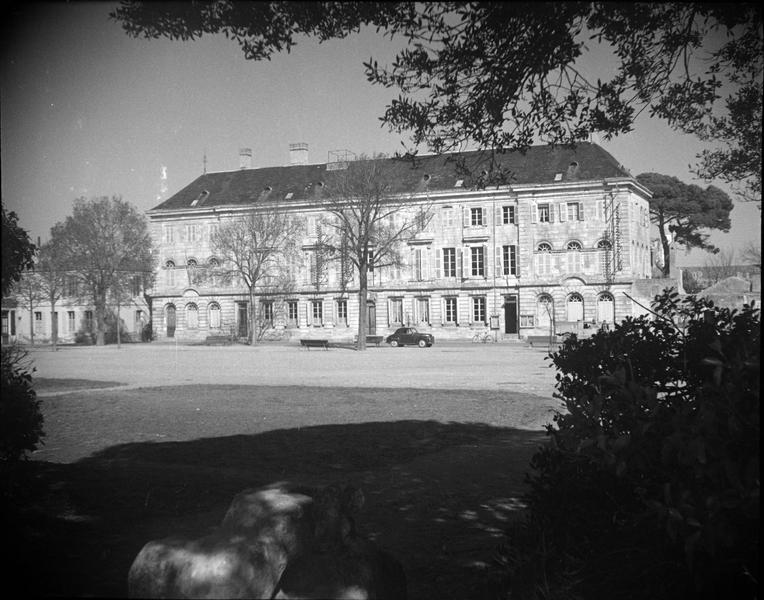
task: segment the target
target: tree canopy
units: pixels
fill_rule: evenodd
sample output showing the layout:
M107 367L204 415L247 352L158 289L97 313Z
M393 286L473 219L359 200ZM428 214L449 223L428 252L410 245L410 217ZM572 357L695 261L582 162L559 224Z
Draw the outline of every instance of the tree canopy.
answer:
M733 207L732 201L726 193L711 185L704 189L694 184L685 184L676 177L654 173L644 173L637 175L636 179L653 193L649 207L651 221L658 226L664 256L663 273L668 277L670 270L670 239L688 248L698 248L713 252L718 252L717 248L708 241L709 234L703 230L716 229L726 232L731 228L730 213Z
M466 143L485 149L523 149L535 143L576 143L596 132L607 139L631 130L638 115L645 111L678 129L727 146L702 156L698 171L705 177L750 181L749 191L760 200L762 81L764 62L761 7L756 3L466 2L389 3L363 2L272 3L222 2L158 3L124 0L111 15L132 36L188 40L219 32L239 43L247 59L269 59L274 52L288 51L304 36L325 40L344 37L368 25L387 35L408 41L389 66L380 66L372 56L364 65L369 82L401 91L387 107L380 121L394 131L410 133L413 144L438 152L461 149ZM589 73L580 60L602 45L614 59L598 73Z
M72 214L51 229L51 241L59 250L64 268L76 275L91 298L95 308L97 323L97 344L103 344L105 333L105 311L109 297L114 291L125 287L125 281L137 274L144 274L144 279L153 277L154 260L152 254L152 243L145 217L132 205L116 196L111 198L103 197L87 200L83 198L75 200Z
M2 206L2 292L3 296L7 294L14 282L18 282L25 270L33 267L36 248L29 238L28 233L18 225L18 217L13 211L6 213L5 206Z

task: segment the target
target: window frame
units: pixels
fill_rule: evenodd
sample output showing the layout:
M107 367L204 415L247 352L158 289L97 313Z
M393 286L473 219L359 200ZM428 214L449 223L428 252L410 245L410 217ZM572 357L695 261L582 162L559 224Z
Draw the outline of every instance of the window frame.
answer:
M471 277L486 277L486 268L485 259L486 252L484 246L470 246L470 273Z
M457 253L455 247L442 248L443 270L443 278L457 278Z
M513 205L503 205L502 208L502 224L505 225L516 224L516 207Z
M551 207L550 203L539 203L537 205L538 223L551 223Z
M472 296L472 311L473 323L480 323L487 324L487 301L485 296Z

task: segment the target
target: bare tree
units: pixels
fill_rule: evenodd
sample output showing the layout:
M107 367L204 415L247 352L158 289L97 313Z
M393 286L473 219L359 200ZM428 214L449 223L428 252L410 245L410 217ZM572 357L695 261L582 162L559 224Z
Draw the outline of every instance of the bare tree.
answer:
M706 258L704 265L708 283L706 285L712 285L728 277L734 276L737 271L734 266L735 256L735 249L723 249L717 253Z
M45 301L45 296L40 283L40 276L35 270L29 269L21 273L17 281L12 285L12 289L17 296L21 305L29 311L30 317L30 329L29 333L31 346L35 344L35 308Z
M347 163L347 168L330 172L329 188L324 207L332 217L327 222L334 231L332 247L336 250L337 259L352 266L359 279L358 297L359 307L358 334L358 350L365 350L368 327L367 301L368 297L368 272L376 268L403 266L403 244L425 228L429 222L432 213L428 202L416 204L411 197L396 193L395 187L396 177L390 168L391 162L382 156L369 157L361 156L358 160Z
M746 263L761 268L761 243L757 244L751 240L745 245L741 251L741 259Z
M57 351L58 333L58 321L56 309L56 305L63 295L67 279L70 276L63 261L63 255L60 250L55 239L51 239L40 247L39 257L35 270L38 276L36 280L40 288L40 293L50 305L51 325L51 336L52 350Z
M223 260L223 264L217 272L218 276L229 281L241 281L247 288L249 297L247 339L249 345L258 339L255 335L255 325L259 320L256 302L259 291L264 288L272 287L282 280L282 275L286 270L288 259L296 250L297 239L302 227L298 221L276 207L270 207L266 210L258 208L222 224L211 237L211 247Z

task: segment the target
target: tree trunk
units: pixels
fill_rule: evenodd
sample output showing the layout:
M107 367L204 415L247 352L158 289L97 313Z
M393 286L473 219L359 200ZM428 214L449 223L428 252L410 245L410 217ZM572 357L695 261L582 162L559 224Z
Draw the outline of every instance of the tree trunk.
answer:
M120 321L120 304L118 300L117 304L116 325L117 347L121 349Z
M34 332L34 327L35 323L34 316L34 312L32 303L30 301L30 342L33 347L35 345Z
M58 329L58 320L56 317L55 305L55 301L51 300L51 335L52 351L57 351Z
M358 294L359 304L358 333L357 350L366 350L366 335L368 328L368 314L367 299L368 297L366 265L364 263L359 270L359 290Z
M96 345L101 346L105 345L105 331L106 327L105 320L105 299L98 299L95 309L96 315Z
M249 288L249 305L248 310L249 322L247 331L248 345L257 344L257 338L254 334L256 319L256 311L255 309L256 297L254 285Z
M664 219L662 211L658 216L658 228L663 255L663 266L661 267L661 271L664 277L668 277L670 270L670 246L665 229L667 225Z

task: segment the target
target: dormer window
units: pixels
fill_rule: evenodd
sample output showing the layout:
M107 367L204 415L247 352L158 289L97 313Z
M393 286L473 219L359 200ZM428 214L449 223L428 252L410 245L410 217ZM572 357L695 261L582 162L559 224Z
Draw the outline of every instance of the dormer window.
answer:
M193 207L204 202L207 198L209 195L209 191L205 190L203 190L197 197L197 198L192 201L191 206Z
M176 266L174 261L172 260L167 260L165 263L165 268L169 269L173 269Z

